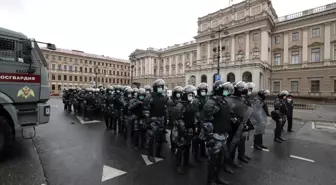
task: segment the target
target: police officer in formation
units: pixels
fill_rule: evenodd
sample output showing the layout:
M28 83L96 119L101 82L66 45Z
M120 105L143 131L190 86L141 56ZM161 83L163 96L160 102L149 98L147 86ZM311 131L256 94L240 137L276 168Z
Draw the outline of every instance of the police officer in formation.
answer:
M274 103L274 110L269 114L265 100L270 91L261 89L253 95L255 86L252 82L246 83L242 81L233 83L221 81L216 81L211 88L205 83L201 83L196 87L189 85L184 87L178 86L173 88L171 97L167 97L167 90L164 79L156 79L152 86L148 85L138 89L120 85L97 88L77 89L64 89L63 95L64 109L70 113L73 107L75 113L87 120L102 116L105 122L107 130L112 130L117 134L124 134L125 139L130 139L134 150L146 149L148 154L148 161L156 162L155 157L164 158L162 149L166 134L166 129L171 130L170 137L171 152L175 157L176 171L180 174L186 173L188 169L195 167L195 162L202 162L201 158L207 158L207 184L211 185L222 184L230 184L220 176L222 170L232 174L235 168L242 168L243 166L236 162L236 158L246 164L252 159L245 154L245 143L249 138L250 131L254 129L254 149L258 150L267 149L262 142L268 115L277 123L274 132L274 142L281 142L285 140L280 136L287 117L286 97L290 94L286 91L281 91Z

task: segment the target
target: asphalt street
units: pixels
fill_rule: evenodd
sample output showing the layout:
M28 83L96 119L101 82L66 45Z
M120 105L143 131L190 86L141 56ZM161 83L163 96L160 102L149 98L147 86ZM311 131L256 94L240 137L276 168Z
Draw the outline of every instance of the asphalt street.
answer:
M5 159L0 161L0 185L7 185L96 185L100 184L106 185L201 185L206 183L206 164L196 164L196 168L191 169L183 176L177 174L174 170L173 158L169 152L169 145L165 146L165 153L167 157L153 164L146 160L146 151L133 151L129 142L125 141L122 136L106 131L103 123L80 124L73 115L69 115L63 111L63 106L60 99L52 99L48 102L52 105L51 123L37 127L37 136L32 140L25 140L18 138L15 146ZM319 127L319 123L308 121L294 120L293 133L283 133L287 141L281 144L273 143L273 130L274 126L271 122L267 127L264 141L270 150L254 151L252 147L252 135L247 145L247 154L253 158L249 164L245 164L243 169L237 169L234 175L223 173L223 177L237 185L321 185L336 185L336 131L327 127Z

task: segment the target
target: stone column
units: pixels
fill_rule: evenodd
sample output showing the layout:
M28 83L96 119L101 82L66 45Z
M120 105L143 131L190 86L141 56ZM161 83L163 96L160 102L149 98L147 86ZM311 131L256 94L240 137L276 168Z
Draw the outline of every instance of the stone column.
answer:
M222 55L224 54L224 50L222 50L222 40L221 38L219 42L220 50L221 51L218 51L220 55L220 63L222 60Z
M201 57L201 43L198 43L197 46L197 60L196 58L197 62L200 61Z
M189 60L189 66L192 67L193 59L193 52L192 52L188 55L190 55Z
M176 57L177 57L176 55L175 60L175 76L177 76L178 72L178 61ZM178 54L178 58L179 60L179 56Z
M284 51L283 62L284 64L288 64L289 57L288 54L288 44L289 40L288 36L288 32L285 32L284 35Z
M303 31L302 44L303 42L302 49L302 63L307 63L308 61L308 29L306 26L304 29L303 27Z
M211 55L211 43L212 42L208 41L208 45L207 58L208 58L207 62L209 65L210 62L210 58L212 58Z
M163 76L167 75L166 74L166 64L167 66L166 62L166 58L164 58L163 61Z
M160 64L161 62L159 58L155 61L157 61L157 65L155 66L157 66L156 69L156 75L159 76L160 76ZM153 72L154 74L154 71Z
M140 76L143 76L144 74L143 67L144 63L144 59L142 57L140 60Z
M261 61L264 62L268 62L268 53L269 37L268 28L266 27L264 28L262 28L261 37Z
M169 75L172 75L172 61L173 57L171 55L169 58Z
M231 40L231 61L235 61L235 56L236 58L235 53L235 37L236 36L232 35Z
M245 59L248 60L250 59L250 55L249 57L250 51L250 45L249 40L250 42L250 36L249 38L250 34L248 30L247 32L245 32L246 43L245 50Z
M331 42L330 35L331 35L330 22L328 22L324 24L325 26L324 31L325 29L324 38L324 57L323 57L325 61L329 61L331 59L330 50L331 52L330 46L331 48L330 43Z
M184 74L185 72L185 58L186 54L185 52L182 56L182 70L181 74ZM189 59L190 61L190 56Z

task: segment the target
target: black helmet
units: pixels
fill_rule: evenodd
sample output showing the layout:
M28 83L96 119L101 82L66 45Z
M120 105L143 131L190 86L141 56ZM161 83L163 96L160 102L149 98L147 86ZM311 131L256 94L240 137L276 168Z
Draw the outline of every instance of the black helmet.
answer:
M242 81L237 82L233 83L234 89L234 95L239 96L243 94L247 94L248 90L248 87L246 83Z
M213 93L217 95L222 95L223 93L223 87L221 86L225 83L221 80L216 81L213 85Z
M172 91L172 97L174 98L178 98L182 97L183 89L184 91L183 87L179 86L176 86ZM180 93L180 97L177 97L176 94L177 94Z
M130 87L126 87L126 89L124 91L124 96L128 97L129 95L133 95L133 91L134 92L132 88Z
M146 91L148 93L152 91L152 88L148 85L147 84L144 88Z
M234 94L234 88L233 84L229 82L226 82L222 84L223 90L223 95L226 96L233 94Z
M143 88L139 88L137 96L140 100L143 100L146 96L146 90Z
M251 90L255 88L255 84L252 82L248 82L247 85L248 89L252 89Z
M203 82L204 83L200 83L197 87L197 94L200 95L201 95L201 91L205 91L207 94L208 90L208 84Z
M257 95L264 100L265 100L266 96L270 94L270 91L268 90L261 90L259 91L258 91Z
M188 94L193 94L191 95L195 96L196 88L192 85L188 85L184 87L183 90L183 98L184 100L188 100Z
M278 95L278 97L282 99L284 97L289 95L289 92L286 90L281 91Z
M135 97L138 93L139 89L137 88L133 88L133 94Z
M115 87L115 91L119 91L119 93L122 89L121 85L116 85Z
M162 79L158 79L154 81L152 87L153 87L153 91L156 92L157 92L157 90L160 86L162 88L162 92L163 94L165 83L166 82Z

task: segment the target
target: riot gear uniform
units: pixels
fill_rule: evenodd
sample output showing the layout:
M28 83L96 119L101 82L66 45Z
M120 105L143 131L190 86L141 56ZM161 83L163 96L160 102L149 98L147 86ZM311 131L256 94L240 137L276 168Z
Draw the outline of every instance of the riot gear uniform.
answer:
M195 124L195 116L196 110L192 103L195 95L196 88L191 85L187 85L183 90L182 102L181 100L176 104L174 114L175 112L175 117L172 140L176 146L176 160L178 173L183 174L183 167L190 166L189 161L191 143L194 136ZM182 161L184 162L182 165Z
M104 108L105 115L105 119L106 129L108 130L112 129L113 115L114 110L113 109L113 88L114 87L110 86L105 90L107 91L105 97L105 110Z
M122 117L123 127L122 125L122 130L124 133L124 138L127 139L130 134L131 136L131 132L133 132L132 124L131 124L132 122L128 120L129 118L129 112L128 107L131 100L133 99L134 91L131 87L127 87L124 91L123 111Z
M160 157L164 157L161 155L162 143L162 138L165 130L164 129L165 121L167 114L167 110L166 105L167 101L166 97L163 96L164 87L165 83L163 79L158 79L153 82L153 93L147 95L145 99L144 104L145 113L148 117L149 118L148 123L147 137L148 149L148 157L149 161L154 162L155 162L154 153L154 147L156 147L156 156Z
M112 127L112 128L115 132L118 126L118 132L121 133L122 129L122 118L121 120L122 115L122 111L124 104L124 99L122 93L123 90L121 86L120 85L116 85L114 94L113 95L113 107L114 111Z
M136 97L130 101L128 109L129 109L130 115L130 125L133 125L133 133L134 131L133 137L133 141L134 149L137 150L143 147L144 145L145 139L146 125L144 111L143 113L144 107L143 102L146 95L146 92L144 88L140 88Z
M196 116L195 114L196 122L195 135L194 139L192 143L193 153L196 161L201 162L199 157L206 157L205 138L203 138L199 137L199 132L204 122L204 113L203 108L206 101L207 100L208 86L206 83L200 83L197 88L197 94L194 100L193 99L193 104L196 110Z
M263 134L264 134L267 121L267 117L269 116L269 113L267 105L265 102L265 99L269 92L268 90L261 90L259 91L258 91L257 95L254 99L252 105L253 103L253 113L251 117L251 121L255 126L254 144L254 148L258 150L267 149L267 147L263 145Z
M284 90L285 91L281 91L278 95L278 97L274 102L274 111L271 112L272 119L276 122L276 127L274 131L274 141L277 142L282 143L280 142L285 141L282 137L281 139L281 134L282 130L287 118L287 109L285 101L286 97L287 96L289 95L288 91Z
M209 158L208 159L208 163L207 178L208 184L217 184L215 183L224 184L229 184L219 176L221 170L221 166L223 155L228 155L227 147L226 142L227 144L228 133L231 129L230 120L230 115L229 106L227 102L224 97L230 93L223 88L228 85L229 87L230 83L225 83L220 80L213 83L213 93L206 102L204 106L204 123L202 126L200 133L200 138L207 138L207 146Z

